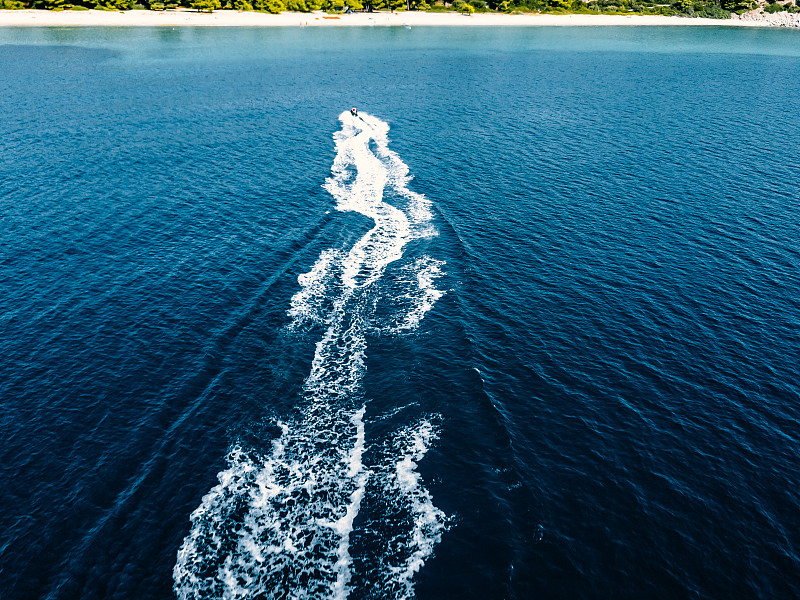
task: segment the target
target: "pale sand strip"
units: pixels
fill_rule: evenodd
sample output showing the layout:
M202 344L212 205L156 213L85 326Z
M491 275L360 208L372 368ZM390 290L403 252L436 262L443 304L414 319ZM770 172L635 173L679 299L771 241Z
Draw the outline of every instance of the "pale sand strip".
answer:
M349 14L334 18L320 11L312 13L297 13L287 12L276 15L252 12L240 12L227 10L205 13L183 10L161 12L151 11L130 11L122 12L94 11L0 10L0 26L229 26L315 26L333 27L350 26L588 26L640 26L644 25L667 26L765 26L760 22L638 15L624 16L603 15L477 14L469 16L453 13L402 12L398 13L381 12Z

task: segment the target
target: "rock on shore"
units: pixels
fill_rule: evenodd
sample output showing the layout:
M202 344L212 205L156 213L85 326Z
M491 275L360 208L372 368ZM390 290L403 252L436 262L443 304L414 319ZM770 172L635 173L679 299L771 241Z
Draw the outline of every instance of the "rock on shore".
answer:
M791 13L785 12L771 13L767 13L761 8L740 15L732 14L732 19L737 20L760 23L765 26L784 27L789 27L800 28L800 13Z

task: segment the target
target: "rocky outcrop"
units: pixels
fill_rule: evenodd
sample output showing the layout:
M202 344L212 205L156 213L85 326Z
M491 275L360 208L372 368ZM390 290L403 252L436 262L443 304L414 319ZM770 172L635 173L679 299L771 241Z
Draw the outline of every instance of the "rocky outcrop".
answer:
M786 27L800 28L800 13L776 12L778 13L767 13L761 8L740 15L732 14L732 19L750 22L757 22L765 26Z

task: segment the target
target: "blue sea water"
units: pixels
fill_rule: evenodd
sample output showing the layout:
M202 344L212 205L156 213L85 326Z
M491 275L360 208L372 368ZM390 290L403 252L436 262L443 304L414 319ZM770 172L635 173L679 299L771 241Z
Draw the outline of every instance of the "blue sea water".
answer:
M800 598L800 103L800 35L794 31L720 28L292 29L0 29L0 596L5 599L50 598Z

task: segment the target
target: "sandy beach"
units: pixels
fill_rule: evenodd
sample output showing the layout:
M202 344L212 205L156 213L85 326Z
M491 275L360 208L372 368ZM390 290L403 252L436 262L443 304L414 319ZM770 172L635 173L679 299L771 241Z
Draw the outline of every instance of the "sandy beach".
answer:
M759 21L727 20L639 15L623 16L608 15L490 14L465 15L453 13L401 12L397 13L381 12L347 14L333 16L320 11L309 13L285 12L277 15L263 13L222 10L211 13L201 13L185 9L162 12L139 10L121 12L95 11L0 10L0 26L174 26L278 27L407 26L660 26L763 26L768 24Z

